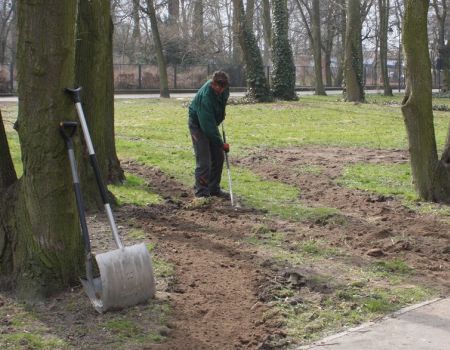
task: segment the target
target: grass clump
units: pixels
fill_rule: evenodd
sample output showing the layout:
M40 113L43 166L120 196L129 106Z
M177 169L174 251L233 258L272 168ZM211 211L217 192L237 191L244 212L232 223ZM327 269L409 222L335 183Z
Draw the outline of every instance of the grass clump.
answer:
M342 178L338 182L347 187L354 188L387 196L392 195L397 195L411 201L417 199L417 195L411 182L411 173L409 164L382 165L366 164L355 164L345 168Z
M405 262L400 259L394 259L390 260L384 261L379 261L374 263L373 268L376 272L383 274L390 274L407 275L412 273L413 269L406 264Z
M108 188L115 196L119 205L132 204L138 206L145 206L151 204L157 204L161 202L162 198L157 194L151 191L149 187L142 178L139 177L132 174L126 173L126 179L123 184L119 185L109 185Z

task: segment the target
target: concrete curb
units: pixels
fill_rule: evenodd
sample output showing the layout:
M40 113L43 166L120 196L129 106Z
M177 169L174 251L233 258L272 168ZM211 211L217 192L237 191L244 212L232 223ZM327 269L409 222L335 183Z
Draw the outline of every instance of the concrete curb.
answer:
M368 331L371 326L377 325L386 320L393 319L398 317L407 313L431 304L444 300L446 298L440 297L420 303L408 306L397 311L393 313L379 318L373 321L366 322L356 327L351 328L346 330L324 338L311 344L301 346L294 349L297 350L306 350L324 346L328 345L329 346L334 345L333 341L344 336L354 333L364 333Z

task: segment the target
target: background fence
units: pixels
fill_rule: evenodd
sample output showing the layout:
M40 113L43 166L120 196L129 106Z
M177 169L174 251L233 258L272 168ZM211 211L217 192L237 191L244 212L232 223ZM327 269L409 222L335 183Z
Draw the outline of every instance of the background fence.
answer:
M195 90L199 88L211 75L216 69L223 69L229 74L230 78L231 86L237 88L246 86L245 79L245 71L243 66L235 65L223 65L219 66L213 65L177 65L175 66L168 66L167 70L169 83L169 89L172 91ZM114 67L114 83L115 91L120 92L138 92L159 91L159 71L157 65L117 64ZM0 94L15 94L17 91L17 74L14 65L0 65ZM306 89L312 89L315 83L314 66L296 66L296 87ZM382 84L381 75L377 69L370 65L364 66L364 80L366 88L381 88ZM396 65L388 68L389 73L390 83L393 88L404 88L404 77L403 66ZM440 71L433 71L433 88L440 88L441 84L441 75ZM272 67L266 65L265 71L270 83ZM337 75L334 67L332 71L333 78ZM336 89L340 86L334 86Z

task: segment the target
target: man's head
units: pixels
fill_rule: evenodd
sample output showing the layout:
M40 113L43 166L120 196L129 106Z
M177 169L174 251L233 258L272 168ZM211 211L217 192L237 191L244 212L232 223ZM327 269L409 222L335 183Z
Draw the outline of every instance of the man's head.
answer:
M211 86L216 93L217 94L221 94L229 85L229 81L228 76L225 72L221 71L217 71L213 73Z

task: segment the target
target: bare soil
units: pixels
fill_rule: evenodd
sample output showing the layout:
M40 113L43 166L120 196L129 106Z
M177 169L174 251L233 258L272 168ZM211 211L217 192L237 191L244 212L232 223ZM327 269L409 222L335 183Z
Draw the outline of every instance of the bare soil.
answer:
M400 200L341 187L336 182L346 164L356 162L395 163L408 161L404 151L391 151L310 147L263 151L235 161L236 165L247 167L265 178L300 187L302 202L308 206L326 206L339 209L346 220L344 225L333 221L297 223L268 217L265 213L249 208L234 210L226 200L215 199L203 206L192 206L192 191L160 171L130 162L122 163L125 170L145 178L153 190L165 198L162 204L143 207L126 206L117 210L117 220L125 236L126 245L141 241L125 234L135 229L145 232L145 241L155 243L155 256L171 263L175 268L174 277L158 279L158 294L153 306L143 305L124 312L133 315L147 330L154 329L167 339L159 344L143 344L123 348L151 349L285 349L290 341L286 336L282 319L272 312L270 306L272 284L281 279L282 269L260 250L246 241L263 225L273 230L290 232L292 241L300 241L306 237L322 239L332 246L344 249L356 259L374 259L366 254L378 254L381 259L401 258L417 271L416 278L423 284L435 287L445 296L450 291L450 224L443 219L430 214L421 214L405 207ZM80 288L76 288L38 307L40 320L76 348L102 349L107 347L108 339L107 331L92 332L98 322L107 320L110 315L96 315ZM92 217L93 249L98 252L113 248L104 217ZM153 323L160 313L155 306L170 304L170 318L163 327ZM312 175L301 169L305 165L320 167L321 173ZM9 327L1 324L3 333ZM9 304L8 298L0 301Z

